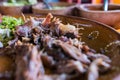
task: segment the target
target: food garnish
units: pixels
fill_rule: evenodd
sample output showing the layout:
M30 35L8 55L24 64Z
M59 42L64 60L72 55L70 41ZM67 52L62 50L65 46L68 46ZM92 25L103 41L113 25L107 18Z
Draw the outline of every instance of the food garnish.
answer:
M6 6L19 6L32 5L37 3L37 0L7 0L7 2L3 2L3 5Z
M14 30L15 32L15 28L18 24L19 25L23 24L23 20L20 18L17 19L17 18L10 16L1 16L0 25L0 41L2 42L4 46L6 46L8 41L12 39L13 39L14 35L13 37Z

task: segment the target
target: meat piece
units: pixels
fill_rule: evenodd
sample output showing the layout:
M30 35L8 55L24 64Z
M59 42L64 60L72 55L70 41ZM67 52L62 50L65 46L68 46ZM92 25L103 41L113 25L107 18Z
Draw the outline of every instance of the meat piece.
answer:
M10 46L16 44L14 43L18 41L18 36L16 36L15 39L14 39L10 41L8 41L8 45Z
M28 37L29 32L30 34L31 28L28 26L23 26L25 25L21 26L17 26L16 28L16 31L17 35L24 37Z
M45 29L41 26L36 27L32 28L32 31L30 31L34 34L39 34L40 35L44 30L42 29Z
M57 61L54 61L53 57L50 56L46 54L42 54L41 57L42 60L45 67L49 67L50 68L54 66L56 62Z
M33 39L32 38L33 42L33 43L37 45L40 44L40 35L38 34L35 35L35 34L32 35Z
M69 77L65 74L61 74L59 75L47 75L41 76L40 75L39 80L67 80L67 77Z
M105 55L97 53L98 54L96 54L92 52L88 52L86 53L89 58L93 60L98 59L96 58L101 58L106 62L110 63L111 62L110 58Z
M87 71L86 70L83 64L79 61L75 61L71 60L67 65L67 66L71 66L71 68L73 68L79 72L79 73L83 73Z
M40 25L44 19L43 18L31 17L31 15L29 19L25 19L24 15L23 18L23 19L25 23L24 25L27 26L29 26L33 28Z
M98 72L99 66L103 66L108 69L109 67L110 69L110 65L107 63L102 60L104 59L99 58L95 60L90 64L88 76L88 80L97 80L98 76L99 78L99 73Z
M69 41L68 39L67 43L76 47L81 50L83 46L84 42L79 41L77 38L73 39L69 38Z
M98 53L95 52L95 50L91 49L86 45L84 45L83 44L82 49L91 60L94 60L98 58L101 58L105 61L109 63L111 62L110 58L105 55Z
M58 74L59 73L63 73L72 74L70 73L75 72L77 73L76 74L80 73L78 74L86 72L85 66L79 61L69 60L67 61L63 61L58 63L56 68L58 69L56 70ZM73 74L71 75L75 75L75 73Z
M48 14L42 23L43 26L44 24L44 26L49 24L50 23L52 18L53 18L53 15L50 13L48 13Z
M120 80L120 74L116 76L113 80Z
M54 38L50 37L52 36L46 35L42 38L42 40L44 47L44 48L51 49L54 42L55 41Z
M82 48L85 52L86 53L90 51L90 49L87 45L83 45Z
M40 27L40 25L42 21L42 19L35 20L35 18L34 17L30 17L30 21L29 19L24 25L18 26L16 27L16 31L17 35L24 37L28 37L28 36L32 29L37 28L35 27L39 27L36 29L40 30L42 30ZM40 29L38 29L38 28L39 28Z
M59 36L57 37L61 36L60 33L59 24L54 24L56 23L52 22L49 24L50 28L49 26L50 32L49 34L52 36Z
M66 60L64 60L57 62L55 65L55 72L59 74L64 73L69 74L73 72L74 71L76 70L73 68L70 67L72 66L67 66L68 63L70 63Z
M16 55L17 53L16 60L16 66L17 64L16 69L16 80L39 80L39 76L44 74L44 70L40 56L41 53L38 53L38 51L36 47L37 46L34 46L30 44L24 44L19 46L18 44L16 47Z
M61 23L59 26L59 27L62 32L62 34L69 33L67 32L72 32L72 33L76 31L76 30L75 26L69 24L65 25Z
M110 63L111 61L109 57L105 55L101 54L96 54L93 56L97 59L98 58L102 58L103 60L104 61Z
M90 61L86 55L84 54L82 54L81 50L67 43L66 43L59 41L58 40L57 45L59 45L65 52L65 53L74 59L78 60L84 63L90 63Z
M59 28L61 33L59 34L63 35L67 36L66 37L74 39L74 38L79 37L78 34L78 32L76 28L75 27L75 26L69 24L65 25L61 23L60 25L59 23Z
M67 42L69 39L67 37L63 36L62 36L58 39L64 42Z
M24 37L22 37L22 42L29 42L30 40L30 38Z
M62 21L58 18L54 17L52 20L52 22L54 22L56 24L61 24Z
M40 25L41 24L43 20L39 18L37 19L33 17L30 17L30 20L24 25L31 26L33 28Z
M58 41L54 39L56 38L51 38L51 37L47 35L43 38L42 42L44 43L42 43L44 48L44 51L50 56L54 58L54 60L58 60L56 61L63 60L67 60L65 59L70 58L66 56L61 48L56 44L54 44Z

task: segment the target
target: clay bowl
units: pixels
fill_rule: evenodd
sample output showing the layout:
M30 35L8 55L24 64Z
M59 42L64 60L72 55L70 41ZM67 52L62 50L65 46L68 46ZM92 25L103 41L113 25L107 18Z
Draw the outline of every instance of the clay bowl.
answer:
M120 5L114 4L109 4L108 11L104 11L103 9L103 5L101 4L82 4L84 5L80 5L79 8L80 12L80 16L83 17L94 20L104 23L111 26L115 28L117 24L120 24Z
M39 3L35 5L32 6L32 10L34 14L45 14L49 13L61 15L65 15L70 14L71 10L76 4L74 3L69 3L61 2L57 2L55 3L48 3L55 9L49 10L51 9L45 9L45 5L43 3ZM56 10L55 7L58 7Z
M111 71L110 69L106 74L105 72L102 76L101 74L98 80L112 80L112 79L120 74L120 46L119 48L120 44L120 35L119 33L115 31L115 29L107 25L103 24L99 22L93 21L87 19L75 17L63 16L55 15L55 17L57 17L61 19L63 23L67 24L68 23L75 25L80 28L82 28L79 31L80 35L82 32L81 40L83 41L89 46L94 49L98 52L101 52L101 50L104 50L107 45L113 42L114 42L118 41L119 43L114 44L110 46L107 50L109 51L107 52L104 53L104 54L110 57L112 61L111 65L112 65ZM27 17L31 16L44 18L47 15L33 15L29 14L31 15L24 15ZM89 39L89 34L94 33L93 35L93 37L95 37L94 35L96 35L96 32L100 34L95 38L94 39L90 38ZM83 77L79 79L83 80L87 80ZM21 17L17 15L17 16L14 17Z
M22 13L31 13L31 5L19 6L7 6L3 5L2 1L0 4L0 13L4 15L18 15Z

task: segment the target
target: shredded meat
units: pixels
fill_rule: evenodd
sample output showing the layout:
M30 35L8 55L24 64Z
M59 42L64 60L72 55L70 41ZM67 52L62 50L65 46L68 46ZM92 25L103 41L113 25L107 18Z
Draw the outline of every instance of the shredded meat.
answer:
M46 18L39 18L31 17L22 25L16 27L15 35L15 39L10 41L9 42L9 47L11 48L5 48L2 50L0 50L0 54L4 53L5 51L6 55L14 55L14 57L12 56L14 58L15 62L15 80L71 80L82 75L87 75L88 73L88 80L97 80L99 76L99 72L102 71L104 72L110 68L110 62L111 62L110 58L103 54L98 53L94 50L90 48L87 44L79 40L80 37L77 30L76 26L70 24L66 24L68 25L62 23L59 18L54 17L49 13ZM11 50L9 51L6 50Z
M24 45L16 46L16 55L17 53L16 60L16 80L39 80L39 76L44 74L44 70L42 62L40 57L41 53L38 52L37 47L30 44L28 44Z

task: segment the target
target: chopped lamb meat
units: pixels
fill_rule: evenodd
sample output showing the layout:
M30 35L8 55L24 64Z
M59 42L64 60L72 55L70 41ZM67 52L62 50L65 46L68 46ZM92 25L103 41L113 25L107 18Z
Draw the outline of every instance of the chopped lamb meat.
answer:
M88 74L88 80L97 80L99 76L99 71L104 71L103 69L107 70L110 68L110 64L111 62L110 58L103 54L97 54L95 50L92 49L83 42L79 40L80 36L79 36L77 28L74 25L68 24L67 25L62 23L59 18L53 17L53 15L49 13L46 18L41 18L31 17L22 25L16 27L15 35L15 39L10 41L9 42L9 47L3 48L5 49L0 50L0 54L6 53L4 54L7 55L15 55L10 57L16 58L15 59L15 70L15 80L70 80L74 78L78 77L84 74Z

